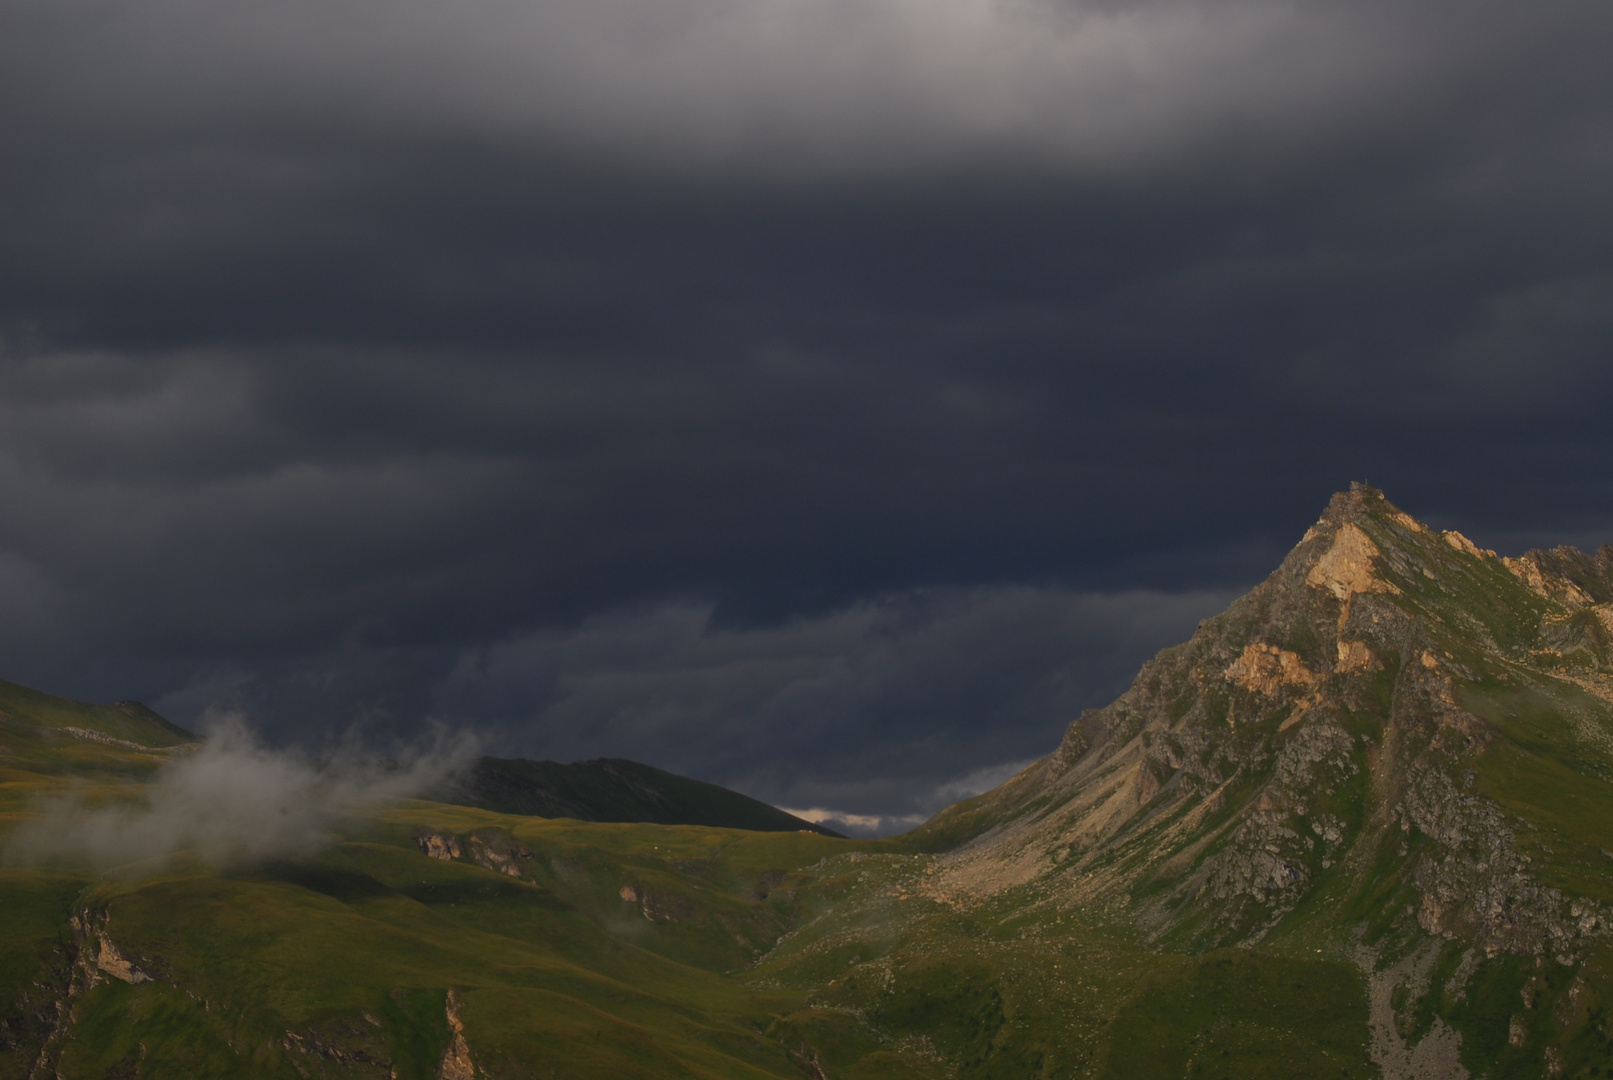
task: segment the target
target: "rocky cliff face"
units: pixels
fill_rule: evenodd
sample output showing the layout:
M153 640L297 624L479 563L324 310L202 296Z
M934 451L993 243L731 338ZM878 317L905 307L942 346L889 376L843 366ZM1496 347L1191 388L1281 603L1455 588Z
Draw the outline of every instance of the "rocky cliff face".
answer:
M930 879L931 896L962 907L1015 888L1032 888L1050 904L1099 906L1129 919L1158 945L1193 949L1258 942L1280 928L1312 927L1320 936L1371 944L1374 956L1409 956L1432 938L1461 942L1483 955L1513 954L1577 964L1613 923L1613 649L1613 547L1589 555L1566 548L1504 560L1455 533L1430 530L1363 485L1338 495L1273 575L1184 643L1155 657L1119 701L1076 719L1058 750L995 791L949 811L925 828L932 834L975 834Z

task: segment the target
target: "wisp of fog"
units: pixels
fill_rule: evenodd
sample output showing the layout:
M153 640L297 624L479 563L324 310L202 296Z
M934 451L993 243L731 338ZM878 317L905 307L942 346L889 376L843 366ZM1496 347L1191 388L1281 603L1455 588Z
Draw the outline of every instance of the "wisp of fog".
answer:
M440 735L433 744L383 762L346 753L335 760L316 762L298 752L265 747L239 715L218 719L197 750L162 767L148 783L134 784L106 799L102 788L94 805L85 801L83 792L40 800L34 817L16 829L6 846L7 861L88 863L99 869L138 873L159 871L178 855L190 855L216 867L238 867L313 853L330 842L335 819L389 800L423 795L447 783L474 757L475 740L467 735Z

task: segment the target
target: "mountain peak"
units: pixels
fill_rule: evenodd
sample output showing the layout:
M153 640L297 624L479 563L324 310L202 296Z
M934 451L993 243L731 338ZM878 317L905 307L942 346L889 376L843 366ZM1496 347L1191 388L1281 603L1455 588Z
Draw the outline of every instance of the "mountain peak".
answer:
M940 815L920 836L970 838L936 877L936 894L965 904L1011 889L1030 889L1056 905L1098 901L1126 913L1149 938L1173 947L1210 948L1305 932L1387 956L1406 956L1431 937L1463 941L1484 954L1548 955L1577 964L1613 923L1612 897L1584 887L1583 866L1613 858L1613 816L1587 824L1584 807L1613 804L1613 550L1589 555L1567 548L1504 559L1456 533L1425 526L1365 484L1333 496L1321 517L1271 575L1192 636L1148 662L1118 701L1075 719L1058 750L998 789Z

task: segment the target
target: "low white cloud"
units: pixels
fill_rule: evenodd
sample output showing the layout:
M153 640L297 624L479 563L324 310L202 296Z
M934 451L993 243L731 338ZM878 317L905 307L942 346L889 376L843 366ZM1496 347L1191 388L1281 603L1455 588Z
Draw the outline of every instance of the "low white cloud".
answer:
M315 762L296 752L266 749L238 716L224 716L195 751L165 765L150 782L110 793L98 791L94 803L72 793L36 803L33 816L8 837L5 854L14 861L87 863L103 870L121 868L128 872L157 872L177 855L193 856L215 866L238 866L313 853L329 842L332 825L340 816L431 790L468 762L476 747L467 736L444 739L428 750L418 750L406 760L381 763L371 760Z
M905 831L928 820L925 815L873 815L849 813L820 807L807 809L793 809L781 808L801 819L857 837L874 837L891 835Z
M780 808L804 820L824 825L853 836L887 836L907 831L927 821L933 813L960 801L982 794L997 787L1031 764L1034 759L1004 763L979 769L937 785L927 798L921 797L917 800L933 812L902 814L862 814L822 807L804 809Z

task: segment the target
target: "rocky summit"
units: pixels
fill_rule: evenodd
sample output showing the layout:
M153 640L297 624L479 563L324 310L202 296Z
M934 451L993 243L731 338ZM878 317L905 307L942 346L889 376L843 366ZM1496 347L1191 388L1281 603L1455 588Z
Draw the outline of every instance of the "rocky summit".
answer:
M1431 530L1364 485L1340 494L1273 574L1181 645L1158 654L1121 698L1072 722L1059 748L995 791L944 812L920 833L967 841L938 865L925 888L960 909L999 895L1104 914L1133 928L1153 948L1192 953L1232 946L1290 949L1297 943L1352 960L1369 981L1375 1058L1386 1075L1462 1075L1462 1036L1438 1014L1460 1011L1481 973L1515 987L1507 1006L1466 1037L1521 1052L1506 1075L1562 1075L1569 1058L1613 1066L1605 1012L1613 871L1613 546L1589 555L1567 547L1503 559L1455 532Z
M202 822L177 821L189 792L232 761L137 706L82 706L0 683L0 829L0 1078L141 1076L942 1080L1379 1077L1392 1080L1613 1077L1613 549L1535 551L1510 559L1418 522L1370 487L1341 492L1269 579L1147 664L1119 700L1074 719L1057 749L997 789L947 810L910 835L871 842L803 832L545 818L506 801L465 805L392 797L336 806L276 847L221 830L230 818L211 795ZM182 844L133 855L162 821ZM130 844L94 847L115 825Z

